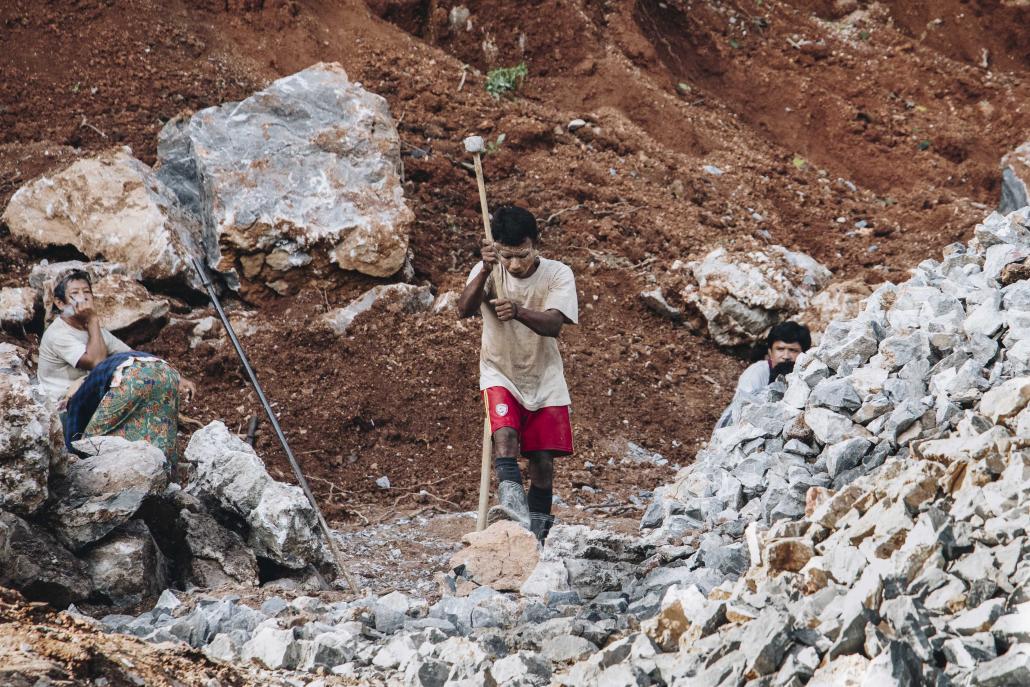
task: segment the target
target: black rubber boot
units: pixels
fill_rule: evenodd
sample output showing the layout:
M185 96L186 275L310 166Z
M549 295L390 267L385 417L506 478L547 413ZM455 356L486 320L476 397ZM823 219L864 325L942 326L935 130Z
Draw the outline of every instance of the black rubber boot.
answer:
M530 530L537 538L541 545L543 545L554 522L554 516L547 514L530 512Z
M497 495L498 505L492 507L488 512L488 523L492 524L501 520L510 520L518 523L528 530L531 529L530 515L526 493L522 485L516 482L506 480L499 483Z

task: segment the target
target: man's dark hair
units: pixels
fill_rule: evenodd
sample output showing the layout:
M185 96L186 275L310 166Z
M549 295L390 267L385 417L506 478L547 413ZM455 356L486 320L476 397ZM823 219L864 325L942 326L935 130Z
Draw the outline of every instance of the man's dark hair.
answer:
M792 321L787 321L775 325L770 331L766 339L767 348L771 348L775 341L790 344L796 343L800 344L802 351L807 351L811 346L811 335L809 329L805 326Z
M502 244L510 246L516 246L522 243L526 238L530 238L535 243L540 238L536 220L533 214L523 208L512 205L505 205L494 209L491 225L494 240Z
M89 275L85 270L74 269L61 277L54 286L53 294L55 298L54 308L57 309L56 300L67 301L66 293L68 284L73 281L85 281L92 289L92 283Z

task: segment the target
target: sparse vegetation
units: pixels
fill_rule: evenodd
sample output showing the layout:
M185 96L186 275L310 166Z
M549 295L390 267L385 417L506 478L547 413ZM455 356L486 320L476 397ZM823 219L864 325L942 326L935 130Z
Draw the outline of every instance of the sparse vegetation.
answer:
M506 138L506 133L502 133L497 136L496 141L487 141L485 147L485 154L488 155L495 153L500 150Z
M528 75L528 70L524 62L515 66L498 68L488 71L485 88L495 99L499 99L505 94L517 90Z

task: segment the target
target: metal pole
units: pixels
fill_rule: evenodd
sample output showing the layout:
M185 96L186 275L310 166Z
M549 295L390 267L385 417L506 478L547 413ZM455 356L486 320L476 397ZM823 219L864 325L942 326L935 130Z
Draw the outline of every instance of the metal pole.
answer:
M282 446L298 482L313 509L328 546L339 570L355 595L360 595L361 590L347 569L332 537L331 531L316 501L270 405L229 320L224 311L217 295L205 269L194 255L190 258L233 345L249 379Z

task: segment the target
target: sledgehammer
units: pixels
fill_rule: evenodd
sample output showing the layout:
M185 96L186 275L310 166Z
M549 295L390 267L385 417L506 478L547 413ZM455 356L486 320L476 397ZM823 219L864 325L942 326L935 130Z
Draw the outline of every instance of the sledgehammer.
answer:
M489 409L487 406L483 432L481 474L476 531L481 531L486 528L490 493L490 486L492 463L492 436L489 415ZM481 156L485 149L483 137L471 136L464 139L465 150L474 155L474 164L479 194L484 230L487 241L493 242ZM494 290L498 298L502 298L501 291L501 279L498 271L502 266L496 265L492 273Z

